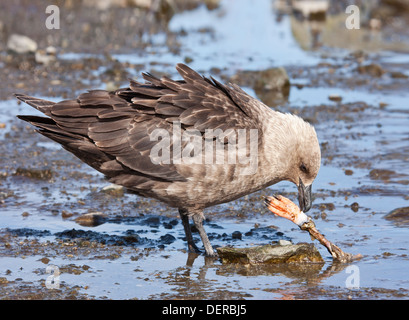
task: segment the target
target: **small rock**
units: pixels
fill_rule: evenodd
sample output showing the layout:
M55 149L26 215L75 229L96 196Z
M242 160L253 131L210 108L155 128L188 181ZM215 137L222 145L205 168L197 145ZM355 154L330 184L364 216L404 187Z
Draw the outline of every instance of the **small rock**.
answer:
M232 234L232 239L237 239L242 240L242 233L239 231L234 231Z
M272 68L264 70L259 72L259 76L254 85L255 92L256 91L271 90L282 91L289 88L290 84L289 77L286 71L282 66L278 68Z
M384 219L391 220L398 222L409 222L409 207L402 207L393 210L388 214L384 217L386 218Z
M369 20L369 27L373 30L380 30L382 26L382 21L379 19L373 18Z
M353 175L353 170L347 169L344 171L345 175L349 176Z
M361 74L367 74L374 77L381 77L385 72L380 65L376 64L369 64L367 65L362 65L357 68L357 71Z
M40 261L44 264L48 264L50 260L49 258L45 257L42 258L38 261Z
M281 67L277 68L270 68L265 70L257 71L245 70L247 71L239 71L229 79L230 82L235 83L241 86L252 87L259 98L266 104L270 106L279 104L288 99L290 90L290 82L289 77L285 69Z
M56 58L54 55L50 55L46 52L42 50L39 50L35 52L35 60L37 63L47 65L56 60Z
M178 219L173 219L169 221L163 221L163 223L162 223L165 229L173 229L174 226L178 225L179 221Z
M149 217L144 220L143 223L144 224L150 226L148 227L158 228L160 224L160 220L159 217L158 217L152 216L154 217Z
M281 247L282 246L292 245L292 242L288 240L284 240L282 239L278 241L278 243Z
M393 78L402 79L408 79L409 77L405 74L401 72L397 71L392 71L394 72L390 72L390 76Z
M165 222L167 221L163 222L163 225L165 229L173 229L174 225L170 222Z
M359 63L361 63L368 58L368 54L362 50L357 50L350 53L349 52L348 59L356 60Z
M7 49L18 54L32 53L36 51L37 49L37 44L35 41L28 37L23 35L13 34L9 37L7 44Z
M383 257L387 257L392 256L395 254L385 251L387 252L384 252L382 253Z
M106 215L100 212L91 212L93 213L88 213L78 217L74 221L81 225L83 226L92 227L94 227L103 224L106 220Z
M118 185L114 184L109 184L111 185L105 186L102 190L102 191L112 196L118 197L122 197L124 194L125 190L123 186Z
M61 80L57 79L54 79L50 81L50 85L57 86L61 85Z
M192 61L193 63L193 58L189 57L191 56L187 56L184 58L184 62L187 64L191 63Z
M309 18L312 16L320 14L324 14L328 11L329 5L329 1L323 0L325 1L292 1L292 7L295 12L300 12L305 18Z
M369 177L374 180L390 180L390 178L396 174L396 172L391 170L385 169L374 169L369 172Z
M152 7L152 0L133 0L133 4L137 7L148 10L149 9Z
M118 89L120 87L113 81L108 81L105 85L105 90L108 91L114 91Z
M102 188L103 191L118 190L123 190L124 187L116 184L112 184L108 185Z
M220 0L205 0L204 3L205 3L208 10L213 10L219 7L220 5Z
M342 97L340 95L334 94L332 94L328 96L328 99L332 101L339 102L340 102L342 101Z
M42 180L50 180L53 176L53 171L50 169L42 169L44 170L39 169L23 168L19 167L14 174L16 176L22 176L33 179Z
M378 5L380 6L384 6L385 5L389 7L394 10L392 12L395 14L404 14L409 12L409 1L405 0L381 0Z
M322 211L327 210L333 211L335 208L335 207L334 203L322 203L319 205L319 209Z
M62 210L61 215L63 219L66 219L72 217L74 214L65 210Z
M46 49L46 54L52 56L56 56L57 50L56 48L52 46L48 46Z
M359 204L356 202L355 202L351 204L351 209L353 212L357 212L359 209Z
M169 234L166 234L160 237L160 243L163 244L169 245L169 244L173 243L176 239L173 235Z
M141 239L139 235L135 234L131 235L127 235L123 237L123 239L125 242L125 243L129 245L132 244L140 243Z

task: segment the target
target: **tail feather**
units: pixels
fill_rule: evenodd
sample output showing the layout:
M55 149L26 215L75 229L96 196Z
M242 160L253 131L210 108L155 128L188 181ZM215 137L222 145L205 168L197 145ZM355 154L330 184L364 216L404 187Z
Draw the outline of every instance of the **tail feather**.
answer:
M108 162L114 159L100 150L98 148L90 139L74 132L69 132L60 127L53 119L49 118L36 116L18 115L17 117L20 119L28 122L36 127L36 131L60 144L64 148L92 167L102 172L108 176L113 173L109 169L105 170L101 169L101 166L106 162Z
M27 122L28 122L33 125L37 128L39 132L45 135L48 133L46 132L52 132L61 136L66 136L70 137L74 139L81 139L82 137L74 133L72 133L60 128L53 119L44 117L27 115L17 115L18 118Z
M21 94L14 94L16 98L28 104L48 116L51 116L50 108L56 103L51 101L50 101L33 97L27 95Z

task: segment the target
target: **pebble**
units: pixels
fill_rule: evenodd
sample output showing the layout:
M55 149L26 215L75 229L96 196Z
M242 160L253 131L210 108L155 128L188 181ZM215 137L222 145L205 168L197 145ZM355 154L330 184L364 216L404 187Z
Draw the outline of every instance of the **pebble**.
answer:
M73 216L73 213L69 212L65 211L67 210L62 210L61 215L63 219L65 219L69 218Z
M83 226L96 226L100 225L104 223L106 219L106 215L100 212L91 212L93 213L88 213L80 216L75 219L75 221L79 224Z
M282 66L278 68L272 68L265 70L259 72L259 76L256 80L254 87L255 91L266 90L276 90L281 91L285 89L283 88L289 87L290 83L289 81L289 77L286 71Z
M373 63L372 64L362 65L357 68L357 71L361 74L365 74L369 75L373 77L381 77L385 72L380 65Z
M348 176L353 175L353 170L347 169L343 172L346 173L344 174Z
M9 282L6 277L0 277L0 284L7 284Z
M44 257L39 260L40 261L44 264L48 264L50 261L50 259L46 257Z
M389 73L392 78L403 79L408 79L409 77L405 74L399 71L393 71Z
M50 81L50 85L56 86L61 85L61 81L57 79L52 80Z
M41 50L39 50L35 52L35 61L38 63L46 65L50 64L50 63L55 61L56 59L55 55L49 54L45 51Z
M392 210L389 214L387 214L384 219L391 220L398 222L408 222L409 220L409 207L403 207Z
M237 239L242 240L242 233L239 231L234 231L232 234L232 239Z
M392 176L396 174L396 172L391 170L385 169L372 169L369 173L369 177L374 180L390 180Z
M359 204L356 202L355 202L351 204L351 209L353 212L357 212L359 209Z
M18 54L23 54L27 53L34 52L37 50L37 44L35 41L28 37L23 35L16 34L12 34L9 38L7 44L7 49L14 52Z
M292 245L292 242L288 240L284 240L282 239L278 241L278 243L281 247L282 246Z
M111 185L108 185L102 188L103 191L110 191L112 190L117 191L121 191L125 188L122 186L114 184L109 184Z
M332 101L338 102L342 101L342 97L340 95L334 94L332 94L328 96L328 99Z

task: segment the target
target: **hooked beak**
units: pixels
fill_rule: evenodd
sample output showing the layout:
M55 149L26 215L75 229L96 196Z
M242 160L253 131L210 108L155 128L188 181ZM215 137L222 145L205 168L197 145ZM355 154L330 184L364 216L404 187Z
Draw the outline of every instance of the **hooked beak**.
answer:
M312 184L311 184L307 186L304 185L301 179L299 179L299 183L298 188L299 195L298 197L300 210L304 212L304 213L310 210L312 203L312 196L311 194Z

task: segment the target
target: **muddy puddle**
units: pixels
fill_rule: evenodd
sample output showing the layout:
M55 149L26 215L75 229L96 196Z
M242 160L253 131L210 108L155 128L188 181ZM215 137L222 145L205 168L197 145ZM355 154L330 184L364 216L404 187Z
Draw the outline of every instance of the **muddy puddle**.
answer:
M3 70L0 110L0 299L409 299L408 253L409 241L409 81L409 42L401 28L409 24L407 15L398 16L393 7L372 9L370 5L362 9L362 29L359 34L345 28L345 3L331 0L325 19L317 21L301 17L284 1L199 1L187 8L174 1L175 6L167 9L113 6L107 9L100 8L87 16L88 7L78 8L69 2L60 4L70 15L61 14L61 30L47 30L35 23L35 17L42 16L44 3L36 0L18 7L5 1L0 14L0 65ZM72 97L85 90L93 88L113 88L126 85L128 78L137 78L142 70L175 77L174 63L185 62L204 73L225 81L237 81L247 92L280 111L297 113L315 125L322 149L322 166L313 187L314 201L310 214L323 234L347 252L364 255L362 260L349 264L335 264L326 249L315 243L326 263L306 266L285 265L261 266L224 265L218 260L187 253L182 225L176 212L155 200L141 198L109 185L102 176L16 118L16 114L37 114L29 106L17 103L12 92L22 92L55 101ZM207 210L205 227L214 246L244 247L288 240L294 243L311 241L308 235L286 220L274 217L263 205L262 196L278 193L295 200L297 196L295 185L283 182L265 190ZM57 51L54 62L46 65L36 62L32 56L19 56L7 51L6 38L12 33L24 34L37 41L40 50L52 45ZM251 84L256 72L273 67L285 67L290 83L289 94L280 96L260 95ZM29 14L34 27L13 22L3 13L10 9L17 15ZM371 22L381 22L380 28L369 28ZM97 32L106 34L93 41Z

